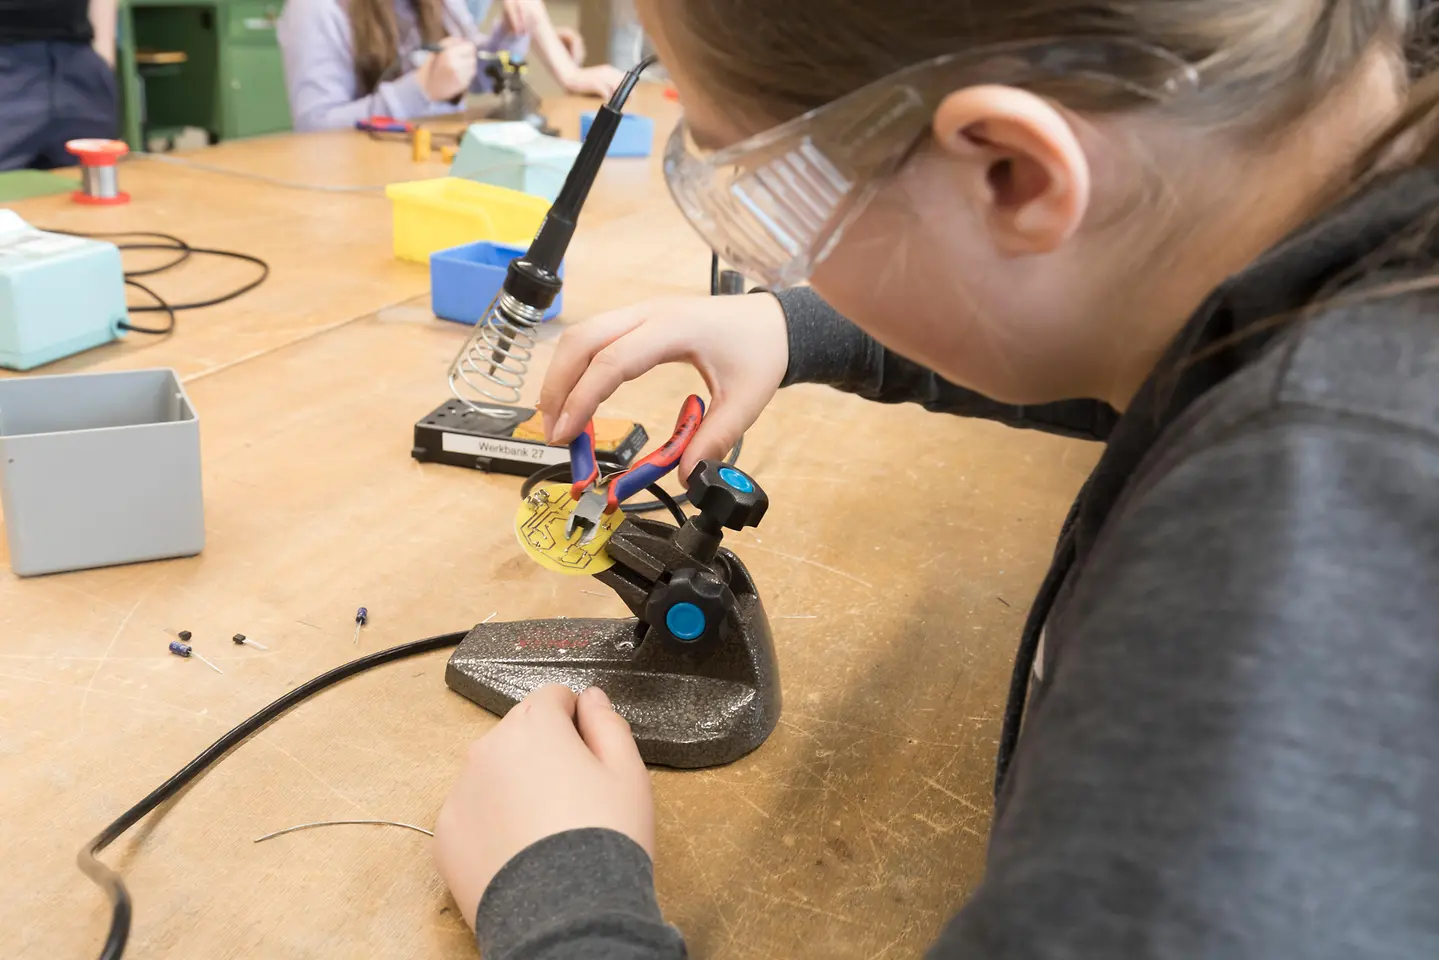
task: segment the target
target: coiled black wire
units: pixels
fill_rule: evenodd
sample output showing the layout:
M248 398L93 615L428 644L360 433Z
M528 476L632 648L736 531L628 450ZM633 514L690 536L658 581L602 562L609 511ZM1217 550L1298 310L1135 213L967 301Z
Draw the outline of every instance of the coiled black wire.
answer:
M269 276L270 266L264 259L241 252L193 246L175 235L151 231L92 232L47 229L44 232L94 239L145 238L154 242L117 242L116 246L122 251L176 251L177 257L158 266L124 272L125 285L139 290L152 300L151 304L127 306L131 313L160 312L168 315L168 323L163 327L146 327L127 321L119 324L119 328L131 332L164 337L174 332L178 312L207 308L231 301L261 285ZM259 276L243 285L218 296L195 302L173 304L147 285L138 282L136 278L153 276L178 267L196 255L209 256L244 261L260 267Z

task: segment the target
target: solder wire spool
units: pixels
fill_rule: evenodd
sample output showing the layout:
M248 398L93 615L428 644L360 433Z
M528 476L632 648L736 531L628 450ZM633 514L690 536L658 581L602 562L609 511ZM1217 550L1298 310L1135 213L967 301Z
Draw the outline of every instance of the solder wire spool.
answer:
M74 202L90 205L119 205L130 202L130 196L119 189L117 166L119 159L128 154L130 148L123 141L99 139L79 139L66 142L66 150L78 158L82 167L82 189L72 194Z

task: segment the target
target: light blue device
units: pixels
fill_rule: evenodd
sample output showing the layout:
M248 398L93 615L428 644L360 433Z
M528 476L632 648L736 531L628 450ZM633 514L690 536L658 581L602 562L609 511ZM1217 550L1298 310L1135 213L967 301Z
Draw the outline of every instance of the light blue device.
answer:
M451 176L516 190L554 202L579 154L580 142L544 135L526 122L472 124L466 131L451 170Z
M24 371L110 342L123 335L122 324L128 320L123 269L119 249L112 243L40 231L30 226L12 211L0 210L0 367Z

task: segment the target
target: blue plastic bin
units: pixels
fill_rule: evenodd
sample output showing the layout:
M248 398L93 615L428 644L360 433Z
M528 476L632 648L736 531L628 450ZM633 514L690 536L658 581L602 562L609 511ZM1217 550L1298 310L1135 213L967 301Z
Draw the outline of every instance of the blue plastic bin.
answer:
M437 252L430 257L432 310L441 319L472 325L478 322L501 289L511 261L525 254L526 249L489 242L477 242ZM561 313L563 297L561 293L544 317L550 321ZM562 263L559 273L562 279L566 271Z
M654 122L651 118L635 114L624 114L606 156L611 157L627 158L638 157L648 157L652 154L655 131ZM583 112L581 116L581 142L586 138L596 117L596 112Z

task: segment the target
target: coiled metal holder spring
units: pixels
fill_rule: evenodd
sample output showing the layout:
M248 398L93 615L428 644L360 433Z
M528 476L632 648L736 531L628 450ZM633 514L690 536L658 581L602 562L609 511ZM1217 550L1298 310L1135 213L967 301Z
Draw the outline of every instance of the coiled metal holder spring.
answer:
M456 357L449 371L449 387L456 398L471 408L486 413L491 413L490 403L519 404L537 341L532 331L543 321L543 312L527 305L502 291L491 304Z

